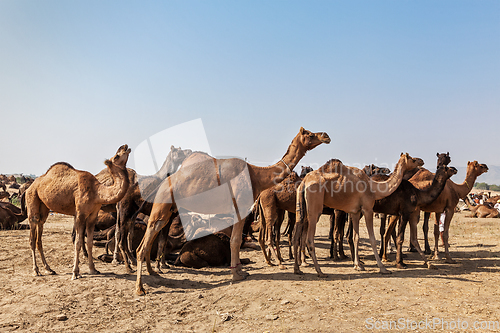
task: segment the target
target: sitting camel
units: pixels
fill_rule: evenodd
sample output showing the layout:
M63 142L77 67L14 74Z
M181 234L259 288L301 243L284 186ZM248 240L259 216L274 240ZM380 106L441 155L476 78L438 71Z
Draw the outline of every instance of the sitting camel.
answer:
M30 225L30 242L32 253L34 275L41 276L36 262L35 247L37 247L45 270L50 274L56 274L47 263L43 252L42 241L43 226L48 216L50 211L75 216L76 238L73 273L72 280L81 277L79 270L79 254L84 238L84 231L87 230L87 243L90 274L96 274L100 273L95 269L92 253L94 225L98 213L102 205L115 203L122 199L129 187L129 182L126 164L131 150L124 144L111 159L104 161L113 177L114 183L110 186L106 186L101 183L89 172L77 170L67 163L61 162L52 165L45 174L37 178L25 193L25 205L22 201L23 212L27 209L28 220Z
M146 294L142 282L142 264L145 259L148 273L153 275L158 274L152 269L148 255L154 240L161 229L166 226L172 213L179 209L179 204L183 201L184 208L193 212L207 214L226 214L235 212L237 222L234 224L231 236L231 269L233 281L243 280L248 274L242 270L239 256L239 252L242 240L243 222L249 208L262 191L280 182L290 173L300 160L308 151L323 143L327 143L331 141L326 133L313 133L302 128L293 140L284 156L274 165L267 167L260 167L247 163L240 159L217 159L205 154L194 153L184 161L179 171L168 177L162 184L155 199L145 236L137 252L137 270L136 293L140 295ZM226 193L225 200L220 200L220 196L208 195L214 191L220 191ZM201 202L197 200L190 200L201 196L205 199Z
M16 227L18 223L22 222L27 218L26 214L22 213L21 209L14 205L9 202L0 202L0 229L11 229Z
M472 206L469 201L467 197L465 197L464 200L471 212L472 213L468 216L470 217L485 218L496 218L500 217L500 214L498 210L486 204L480 204L476 206Z
M297 192L297 219L294 236L294 249L295 261L294 270L295 274L301 274L297 253L304 224L308 225L306 243L314 263L318 276L325 277L318 264L315 252L314 239L317 222L324 206L344 211L351 214L353 222L354 258L354 269L365 270L359 259L358 247L359 243L359 220L362 212L364 216L373 252L381 273L388 273L378 255L373 229L373 207L376 201L392 194L402 181L404 172L424 164L420 158L413 158L407 154L402 154L393 172L386 182L377 182L372 180L360 169L343 165L340 160L331 160L319 169L306 175Z

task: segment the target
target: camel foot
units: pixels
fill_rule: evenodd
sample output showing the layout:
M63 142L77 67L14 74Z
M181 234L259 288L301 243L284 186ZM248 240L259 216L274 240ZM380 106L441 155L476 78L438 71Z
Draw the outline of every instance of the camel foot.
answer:
M42 275L39 271L37 267L35 270L34 268L33 275L34 276L42 276Z
M294 274L300 275L304 275L304 274L298 267L294 267Z
M111 263L116 266L120 265L121 263L115 258L114 258Z
M426 265L428 269L437 269L437 267L429 262L423 264Z
M126 269L127 274L133 274L134 272L134 270L129 266L127 266Z
M397 263L396 267L399 269L406 269L407 267L408 266L404 263Z
M286 270L286 267L282 264L280 264L279 267L280 270Z
M384 268L382 269L381 267L380 272L382 274L392 274L392 272Z
M360 265L355 265L354 268L355 270L360 271L365 271L365 269L363 265L359 264Z
M238 281L244 280L246 277L246 276L242 274L235 268L231 268L232 276L232 280L233 282Z
M416 248L412 247L409 247L407 250L407 252L418 252Z
M144 296L146 293L142 285L138 287L136 287L136 294L139 296Z
M101 271L99 271L95 269L91 270L90 270L89 274L94 275L102 274L99 272Z
M458 262L454 260L453 259L449 257L447 258L446 258L444 262L447 263L451 264L455 264Z
M159 273L153 270L149 271L148 270L148 274L151 276L159 276Z
M430 259L430 260L434 260L435 261L440 260L439 255L438 254L434 254Z
M167 264L162 264L161 267L163 269L168 269L171 267Z
M81 274L77 273L73 273L71 280L76 280L82 277Z
M269 265L267 266L276 266L276 265L269 261L265 262Z
M326 278L329 276L321 272L317 274L319 278Z
M432 254L432 252L430 248L426 248L424 251L425 256L426 255L428 255Z
M138 265L137 264L137 260L133 257L129 258L129 263L134 266Z
M56 272L53 270L49 268L46 268L45 270L47 274L52 275L56 275Z
M340 260L343 260L348 259L348 256L344 255L339 255Z

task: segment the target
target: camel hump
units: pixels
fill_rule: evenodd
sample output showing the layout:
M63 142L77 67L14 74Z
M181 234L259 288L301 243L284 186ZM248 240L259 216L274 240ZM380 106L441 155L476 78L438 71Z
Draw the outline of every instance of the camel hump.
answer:
M64 166L71 169L75 170L75 168L73 166L66 162L59 162L55 163L51 166L49 167L48 171L52 169L53 167L60 166Z
M334 172L338 172L339 168L340 168L344 165L343 164L339 159L332 159L328 161L319 169L322 170L324 172L330 173Z

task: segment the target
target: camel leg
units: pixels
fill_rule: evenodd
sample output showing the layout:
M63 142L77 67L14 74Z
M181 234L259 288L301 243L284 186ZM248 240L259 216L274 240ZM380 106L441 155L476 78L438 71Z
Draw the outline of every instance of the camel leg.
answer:
M301 254L300 256L301 241L304 225L304 221L296 221L295 225L293 229L293 254L295 259L294 264L294 273L297 274L303 274L300 270L299 266L301 265Z
M335 261L339 260L337 248L337 244L335 236L336 236L336 225L336 217L337 213L330 215L330 227L328 235L328 239L330 240L330 258L334 260Z
M266 237L266 232L265 221L262 215L261 216L261 225L259 231L259 236L258 240L266 262L269 266L274 266L274 265L270 260L270 252L269 255L266 249L265 239Z
M417 226L418 226L420 212L417 209L417 211L410 215L409 219L410 225L410 240L424 261L424 265L428 267L430 269L436 269L436 267L429 262L428 261L426 257L424 252L422 251L418 242L417 235L418 230Z
M277 255L280 265L280 270L282 266L284 269L283 262L283 258L281 254L280 244L281 232L281 227L284 219L285 211L280 209L277 213L278 218L275 224L274 228L276 232L275 245L276 243L276 251Z
M314 211L310 210L308 211L309 223L309 227L308 225L306 244L308 248L318 275L318 277L324 278L327 277L321 270L319 265L317 259L315 251L314 237L315 235L317 222L321 213L318 214Z
M431 260L439 260L439 252L438 243L440 235L439 226L439 221L441 214L439 213L435 213L434 233L434 254Z
M82 247L84 241L85 223L85 218L82 214L78 213L75 219L75 225L74 225L76 232L76 239L74 249L74 262L72 280L75 280L82 277L79 271L79 254Z
M383 240L381 242L380 256L384 258L384 260L387 260L387 256L385 255L386 251L386 246L387 246L384 240L385 240L386 230L386 225L387 215L385 214L380 214L380 230L379 228L381 238L379 239Z
M378 266L380 270L380 273L386 274L390 273L385 267L382 262L378 254L376 241L375 239L373 225L373 212L370 207L370 209L365 209L364 208L363 213L365 217L365 221L367 229L369 236L370 243ZM359 220L358 223L359 225Z
M150 250L153 244L154 240L159 232L167 223L167 221L157 220L155 221L151 216L148 222L148 225L144 236L137 250L137 269L136 290L136 294L140 295L144 295L145 291L142 282L142 268L143 262L146 258L146 255L150 255ZM169 211L170 206L169 208L165 211Z
M399 217L399 216L395 215L392 215L389 220L389 224L385 233L381 240L381 244L380 255L382 257L383 261L390 261L387 256L387 252L388 244L395 230ZM395 244L397 244L397 241L395 241Z
M43 227L46 220L49 214L49 210L46 206L42 206L41 209L40 217L40 221L36 228L37 232L37 236L36 241L37 248L40 254L41 260L47 274L54 275L56 274L49 266L46 260L43 249L42 241Z
M93 237L96 220L98 213L98 211L97 211L91 215L87 220L87 225L86 229L87 235L87 243L88 257L89 273L92 274L100 274L100 272L99 271L95 269L95 267L92 254L93 254Z
M362 263L360 262L359 257L359 226L360 212L356 213L351 214L352 220L352 227L353 249L353 253L354 269L356 270L363 271L365 270Z
M345 212L341 212L339 217L337 221L337 214L336 217L336 228L335 232L336 242L338 245L338 255L341 261L347 258L344 251L343 244L345 228L346 219L347 215Z
M445 209L446 213L444 227L443 239L444 243L445 251L445 262L448 263L453 264L457 263L456 261L451 258L449 251L449 229L452 218L454 214L454 209Z
M405 231L408 220L405 215L401 220L399 224L397 235L396 248L397 246L396 259L396 267L402 269L408 268L407 267L407 266L403 261L403 247ZM400 216L395 216L396 220L396 222L399 217Z
M277 225L276 224L276 221L278 217L275 211L268 211L264 210L264 214L267 215L265 218L267 222L265 234L266 234L266 244L267 246L270 250L274 260L277 262L280 269L285 269L285 267L281 261L280 261L279 257L275 248L279 246L279 244L275 244L274 239L275 239L273 233L273 226ZM279 229L278 232L279 234Z
M242 235L244 224L244 220L239 219L237 223L233 225L230 242L231 256L231 264L232 280L237 281L245 279L249 274L243 271L241 265L239 254L240 249L242 240Z
M121 229L122 229L120 220L118 214L117 219L117 221L115 229L115 236L114 234L115 240L115 248L114 248L112 264L117 266L120 262L118 255L120 251L121 255L122 253L122 258L124 258L123 253L120 246L121 238Z
M39 269L36 262L36 254L37 232L38 226L40 223L38 214L34 215L36 216L30 216L28 219L30 227L30 245L32 253L33 267L33 275L35 276L39 276L43 275L39 272Z
M295 213L292 213L288 212L288 232L287 230L288 238L289 260L293 260L294 259L293 254L292 247L293 249L293 231L295 223Z
M430 213L426 212L424 214L424 218L422 230L423 230L424 236L425 247L424 252L426 255L430 255L432 253L429 242L428 237L429 223Z

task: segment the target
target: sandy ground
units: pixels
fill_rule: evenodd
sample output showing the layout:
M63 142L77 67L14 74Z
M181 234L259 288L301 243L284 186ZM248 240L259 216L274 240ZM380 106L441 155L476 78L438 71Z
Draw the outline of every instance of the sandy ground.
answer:
M458 264L447 264L441 261L436 262L437 270L425 269L416 253L407 253L408 270L397 270L392 262L386 264L393 274L380 275L368 243L366 229L362 223L361 255L367 269L363 272L354 271L350 260L335 262L328 259L327 219L323 217L320 221L316 239L317 253L323 270L329 278L319 279L312 266L303 268L304 275L294 275L291 261L286 262L287 269L283 271L267 266L260 251L244 249L241 258L249 258L252 262L244 268L251 274L247 280L234 284L230 282L229 268L210 268L198 270L177 267L166 270L160 277L144 276L147 296L139 297L134 294L135 275L127 275L123 266L115 266L96 260L96 267L102 274L89 276L86 258L81 265L82 279L71 281L73 251L70 238L72 218L56 215L50 217L44 231L44 247L49 264L59 275L32 277L32 263L27 230L0 231L0 331L31 332L57 331L62 332L144 332L148 331L171 332L340 332L388 331L391 325L395 331L472 331L474 327L482 327L481 331L499 331L500 311L500 273L499 219L468 219L465 213L456 213L451 226L451 251ZM105 251L101 248L94 248L94 258ZM288 259L286 247L283 255Z

